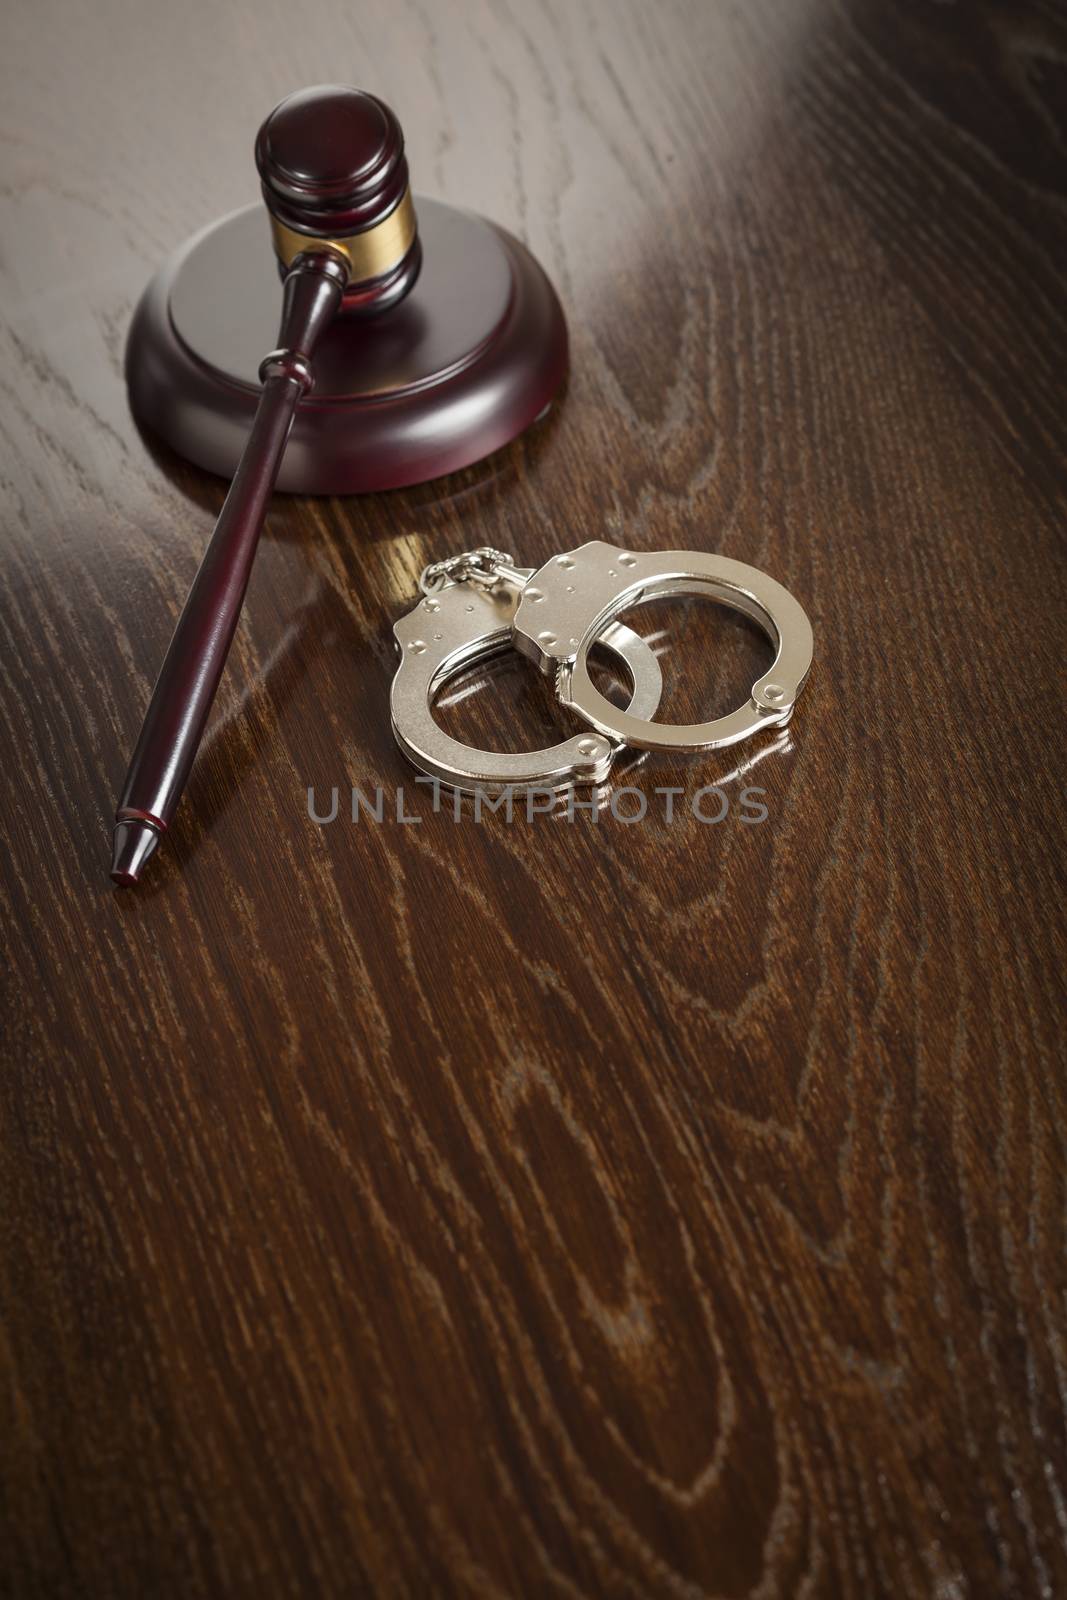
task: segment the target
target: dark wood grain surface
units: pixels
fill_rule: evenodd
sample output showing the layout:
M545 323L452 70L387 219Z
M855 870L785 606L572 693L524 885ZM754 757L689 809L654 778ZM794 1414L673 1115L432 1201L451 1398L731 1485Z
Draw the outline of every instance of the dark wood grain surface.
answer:
M0 1588L21 1596L887 1596L958 1600L1067 1593L1062 655L1067 243L1067 20L1058 4L821 0L232 4L41 1L6 9L0 84L0 372L4 1045L0 1163ZM325 78L371 87L401 114L416 187L488 213L520 234L554 274L570 316L574 365L562 405L522 443L454 480L373 500L276 501L216 714L169 849L134 894L108 884L108 819L153 678L225 489L138 435L120 370L125 329L145 279L186 234L256 195L250 143L266 110L289 89ZM695 545L764 567L801 597L817 630L816 666L787 738L775 745L674 767L648 760L619 775L651 798L643 823L434 817L388 733L393 625L425 560L474 544L504 544L527 563L604 533L642 549ZM653 612L674 717L742 699L763 646L716 607L678 603ZM531 670L506 661L441 708L450 729L519 746L564 723ZM347 791L401 784L418 824L347 822ZM715 828L693 819L687 801L720 778L734 806ZM308 819L307 788L343 793L335 824ZM766 822L740 823L744 785L765 788ZM670 824L656 786L684 789Z

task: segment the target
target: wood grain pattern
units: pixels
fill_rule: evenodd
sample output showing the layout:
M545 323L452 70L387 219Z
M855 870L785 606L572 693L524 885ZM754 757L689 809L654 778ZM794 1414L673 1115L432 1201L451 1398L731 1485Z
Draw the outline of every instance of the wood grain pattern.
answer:
M419 1595L1031 1597L1067 1592L1062 654L1067 242L1067 27L1058 5L907 0L583 1L282 5L40 0L6 18L0 103L0 396L4 1070L0 1078L0 1588L14 1596ZM153 677L225 489L137 435L120 376L124 331L145 278L184 235L255 195L250 141L268 106L296 85L341 78L372 87L402 116L415 186L494 215L540 254L569 308L574 366L562 406L521 444L446 484L365 500L275 501L226 681L171 847L142 893L113 893L106 880L108 816ZM764 567L801 596L817 628L817 665L788 737L725 787L765 787L766 823L530 821L456 821L413 793L387 728L392 626L425 559L474 544L504 543L528 563L604 531L641 548L697 545ZM675 716L731 704L760 653L747 627L693 604L656 609ZM444 710L450 725L490 739L557 716L543 684L512 663ZM312 824L306 791L405 782L418 825ZM626 782L696 791L729 767L636 766Z

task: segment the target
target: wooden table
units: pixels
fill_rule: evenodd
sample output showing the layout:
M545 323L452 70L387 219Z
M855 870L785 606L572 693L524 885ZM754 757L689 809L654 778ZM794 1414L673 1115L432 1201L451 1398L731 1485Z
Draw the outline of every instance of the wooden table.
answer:
M1062 835L1067 25L1055 6L794 0L273 6L40 1L8 18L2 73L2 912L8 946L0 1169L0 1542L11 1596L912 1596L943 1600L1067 1593ZM151 684L225 488L139 435L126 407L121 351L136 296L160 260L193 229L256 196L250 141L265 111L294 86L340 78L375 89L403 118L416 187L491 214L529 242L561 288L574 340L568 392L547 423L495 459L447 482L371 500L276 501L216 715L172 840L136 893L108 885L108 820ZM695 545L762 566L800 596L817 630L817 664L786 738L677 767L650 760L619 773L645 818L436 816L389 737L392 628L426 559L475 544L504 544L526 563L605 533L640 549ZM641 614L659 637L671 719L739 704L766 653L747 625L699 601ZM441 711L452 731L522 748L567 727L537 675L516 660L473 681ZM348 820L351 786L385 792L389 821ZM719 781L731 805L721 824L693 816L698 791ZM309 786L320 810L338 786L338 820L309 819ZM748 786L768 815L742 821Z

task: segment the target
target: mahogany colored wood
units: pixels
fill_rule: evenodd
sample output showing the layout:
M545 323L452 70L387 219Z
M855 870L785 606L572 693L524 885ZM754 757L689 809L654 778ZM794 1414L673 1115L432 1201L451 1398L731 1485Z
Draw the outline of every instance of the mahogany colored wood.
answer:
M0 1050L0 1589L20 1600L411 1596L1008 1600L1065 1592L1064 750L1061 681L1067 396L1067 157L1060 94L1067 28L1053 5L790 0L278 5L41 0L13 11L0 59L0 453ZM371 83L401 116L418 185L493 218L528 244L562 293L573 341L567 397L542 426L448 482L341 500L274 497L227 671L183 808L143 894L107 885L108 816L155 674L227 489L137 430L121 367L130 316L159 261L207 221L255 199L248 133L294 82L341 76ZM695 823L689 802L734 760L638 764L619 778L647 796L646 821L436 817L387 730L393 623L430 556L501 540L530 563L599 533L644 547L697 545L766 567L804 600L819 652L787 739L733 783L724 824ZM763 646L716 606L667 604L655 609L671 715L728 710ZM449 695L449 729L502 743L561 728L539 674L507 660ZM350 784L384 789L389 821L350 823ZM341 790L336 822L309 821L307 788ZM739 823L744 784L765 787L766 822ZM667 824L656 785L683 788Z
M537 419L551 402L567 371L567 328L556 292L532 254L504 229L459 208L416 195L423 267L404 301L377 318L340 317L324 336L316 355L314 392L300 402L277 484L283 491L318 494L362 493L415 484L470 465L510 442ZM125 362L131 402L137 416L183 456L215 473L233 475L258 402L258 363L275 338L280 290L264 209L257 204L212 224L176 252L149 284L131 327Z
M309 386L318 343L340 310L345 282L344 270L332 256L300 255L286 273L277 346L261 364L263 378L252 428L206 553L186 601L158 677L116 809L111 875L118 884L134 884L169 828L191 770L225 665L260 541L266 510L285 450L298 400Z
M313 396L321 343L338 320L347 328L325 370L319 400L305 409L305 456L317 489L396 487L456 469L506 443L547 405L565 370L566 328L553 290L527 251L487 225L432 207L430 290L408 307L423 255L419 236L386 271L368 276L310 248L286 264L281 330L269 357L257 365L253 425L234 462L234 481L160 671L115 814L111 877L119 885L133 886L169 828L196 755L237 624L270 497L279 475L300 398ZM238 217L202 234L148 291L134 320L125 360L132 401L145 420L159 423L169 443L199 464L209 464L226 433L212 411L190 410L189 388L200 390L208 373L219 409L232 422L235 372L220 367L213 332L248 304L248 261L259 235ZM385 104L362 91L322 87L291 95L269 115L259 131L256 154L269 213L289 226L313 225L337 238L381 224L409 192L400 126ZM357 297L338 318L347 291ZM299 459L292 477L302 483Z
M409 181L401 127L392 110L373 94L347 85L321 85L295 91L278 104L263 122L256 139L255 154L267 210L290 228L328 238L354 234L379 225L397 208L407 190Z
M290 93L264 120L256 137L255 154L267 211L285 226L308 236L335 239L363 233L384 223L403 201L410 187L402 131L393 111L373 94L350 86L320 85ZM373 278L352 278L345 291L345 309L359 316L391 310L407 296L420 273L422 242L417 233L401 259ZM224 274L219 288L228 306L243 293L241 283Z

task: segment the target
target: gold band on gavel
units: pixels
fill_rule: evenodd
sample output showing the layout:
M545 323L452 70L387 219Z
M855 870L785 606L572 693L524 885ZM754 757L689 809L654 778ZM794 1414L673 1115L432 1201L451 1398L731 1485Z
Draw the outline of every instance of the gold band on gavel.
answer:
M409 189L400 202L383 222L362 232L344 237L326 238L300 233L285 226L272 216L271 223L275 253L286 268L300 254L316 247L328 246L345 256L350 266L351 281L358 282L380 277L399 264L410 248L416 233L416 218Z

